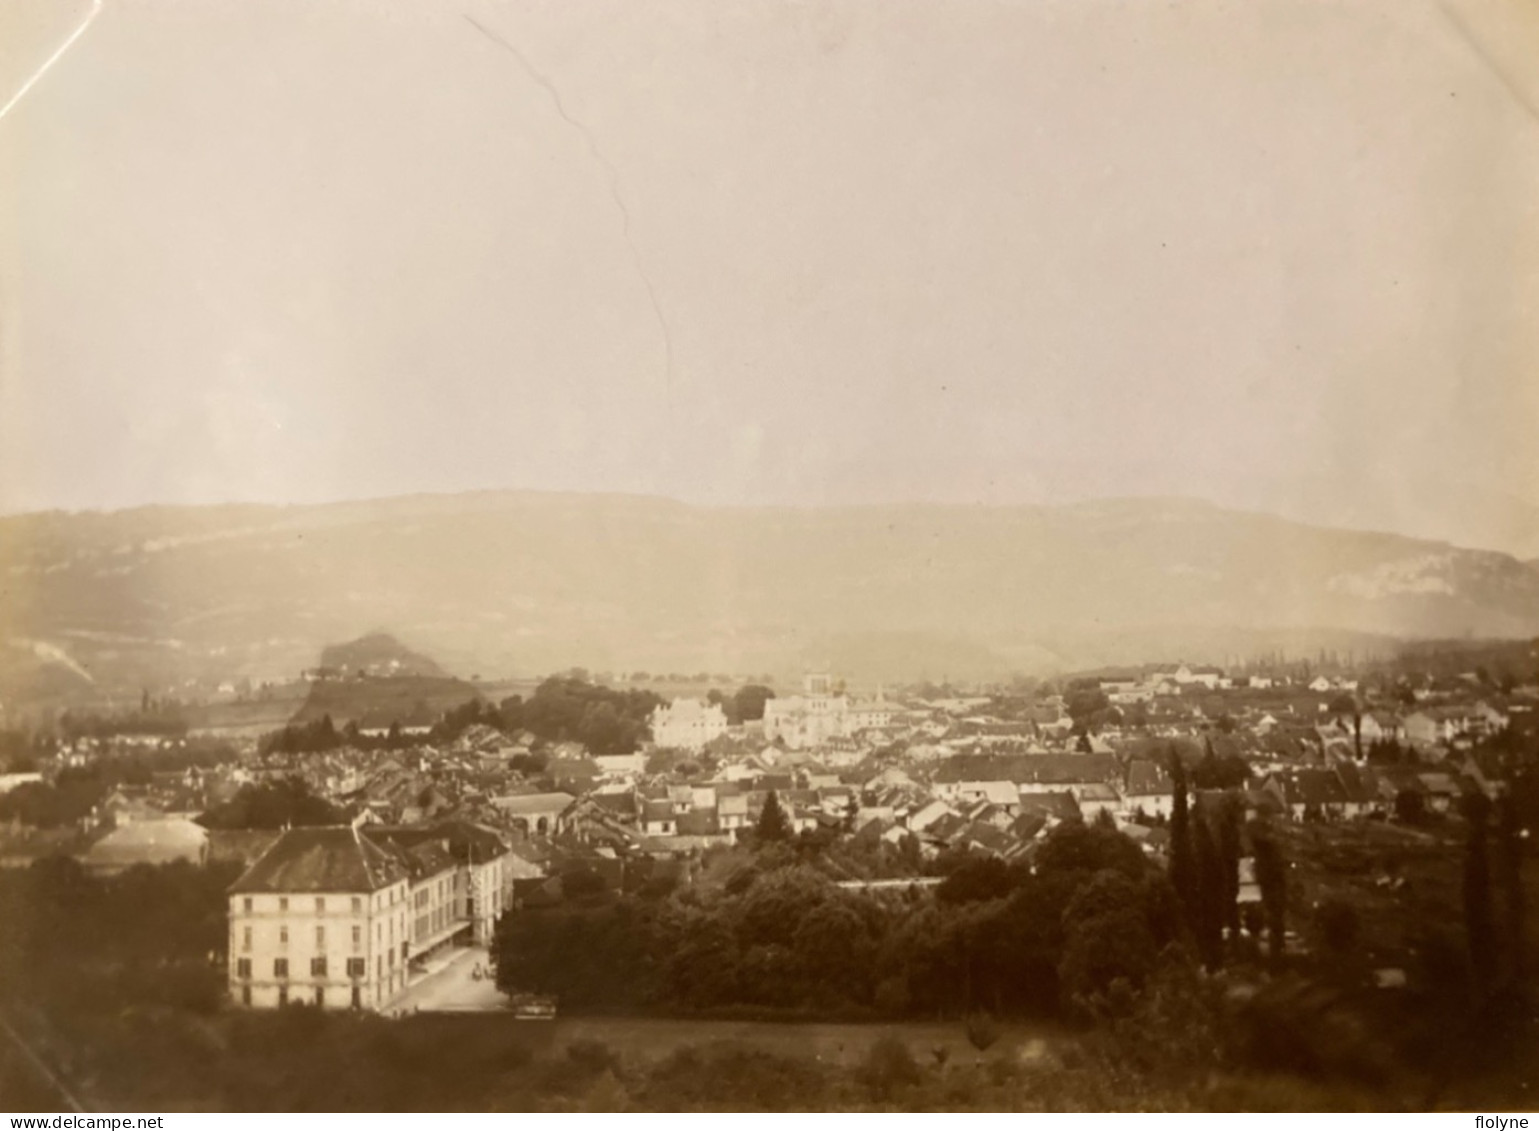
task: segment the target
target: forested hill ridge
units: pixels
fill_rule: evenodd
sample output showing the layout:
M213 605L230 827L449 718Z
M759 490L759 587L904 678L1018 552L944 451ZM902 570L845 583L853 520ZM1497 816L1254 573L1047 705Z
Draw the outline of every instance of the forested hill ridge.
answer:
M434 660L410 649L388 633L375 632L342 644L329 645L321 651L320 669L326 673L403 677L407 676L441 678L447 675Z
M0 698L24 684L138 686L187 678L290 677L313 664L325 644L387 629L459 676L531 674L579 665L596 670L795 672L811 661L866 679L979 678L1137 660L1207 660L1283 648L1346 647L1391 639L1539 634L1539 571L1511 556L1391 535L1315 527L1190 501L1134 500L1043 507L879 506L815 509L698 507L655 498L508 492L412 497L316 506L158 507L107 513L44 513L0 518Z

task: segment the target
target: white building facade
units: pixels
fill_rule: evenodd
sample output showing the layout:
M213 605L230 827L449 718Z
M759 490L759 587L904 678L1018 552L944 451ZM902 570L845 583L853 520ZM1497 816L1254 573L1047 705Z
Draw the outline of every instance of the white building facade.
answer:
M409 931L410 880L405 868L350 827L289 830L230 888L229 982L232 1001L243 1006L270 1009L303 1002L328 1009L378 1009L406 987L411 949Z
M668 705L655 708L651 721L653 742L659 747L676 748L697 751L702 749L711 741L727 733L728 723L720 704L709 704L696 699L679 698Z
M851 733L849 701L842 693L836 693L832 678L825 674L814 674L804 677L804 695L766 700L763 721L764 737L771 742L778 741L790 749L803 749L817 746L831 739L844 737Z
M506 845L489 829L454 821L440 828L360 830L350 826L287 829L229 889L229 987L232 1003L249 1008L280 1008L294 1003L327 1009L380 1010L407 988L414 960L453 942L490 944L498 917L511 905L513 874Z

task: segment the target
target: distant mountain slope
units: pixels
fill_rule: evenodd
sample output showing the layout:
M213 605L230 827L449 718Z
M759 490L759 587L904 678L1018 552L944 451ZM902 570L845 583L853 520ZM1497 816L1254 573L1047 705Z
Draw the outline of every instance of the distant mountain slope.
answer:
M568 666L675 671L794 671L805 663L838 663L852 674L970 677L1125 661L1140 648L1200 659L1248 652L1280 638L1306 649L1315 638L1513 636L1539 633L1539 572L1510 556L1388 535L1313 527L1188 501L1130 500L1061 507L700 508L649 498L484 492L308 507L153 508L104 514L39 514L0 519L0 623L11 637L33 642L9 656L73 666L102 688L207 676L291 676L312 664L323 645L387 627L461 676L525 674Z

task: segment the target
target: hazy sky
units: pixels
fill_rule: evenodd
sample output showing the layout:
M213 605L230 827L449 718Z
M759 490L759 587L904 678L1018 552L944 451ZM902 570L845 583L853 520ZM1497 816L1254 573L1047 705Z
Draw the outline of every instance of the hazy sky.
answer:
M1153 3L896 0L542 0L513 4L395 0L106 0L101 16L0 124L0 510L242 500L300 501L486 487L625 490L705 502L1056 501L1106 495L1178 494L1539 554L1539 39L1532 6L1450 1ZM6 0L0 16L0 102L14 92L89 11L79 0Z

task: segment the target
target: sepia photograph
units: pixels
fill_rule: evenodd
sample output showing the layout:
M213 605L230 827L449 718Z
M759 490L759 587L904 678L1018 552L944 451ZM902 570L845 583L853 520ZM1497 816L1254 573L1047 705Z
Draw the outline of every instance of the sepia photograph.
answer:
M9 1127L191 1130L265 1112L396 1113L747 1112L1356 1113L1509 1131L1539 1103L1539 286L1539 1L1511 0L0 0L0 1106Z

